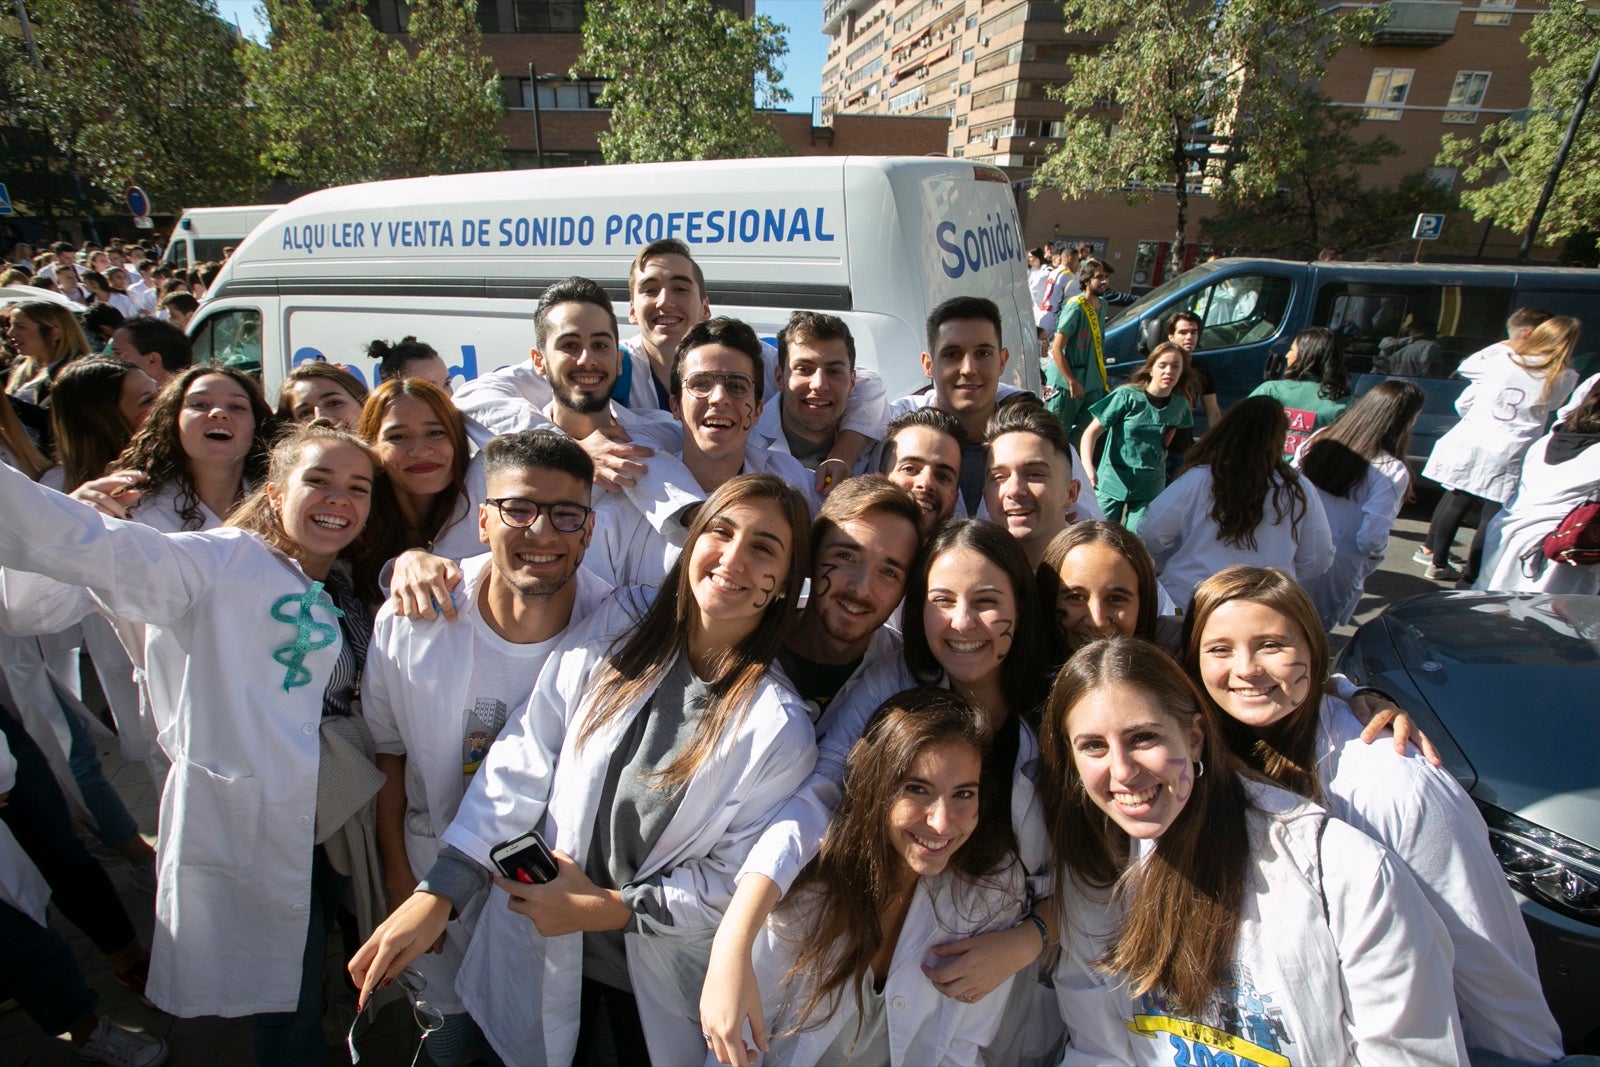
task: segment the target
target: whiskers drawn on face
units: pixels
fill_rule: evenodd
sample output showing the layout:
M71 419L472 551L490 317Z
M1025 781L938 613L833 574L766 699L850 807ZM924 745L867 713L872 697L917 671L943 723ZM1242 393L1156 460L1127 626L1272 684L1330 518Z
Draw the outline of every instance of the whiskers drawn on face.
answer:
M1180 801L1187 801L1192 793L1193 787L1192 765L1190 760L1186 758L1174 758L1167 761L1169 766L1182 767L1174 793L1175 798Z
M774 594L778 583L775 576L767 575L763 579L761 594L754 604L755 609L764 609L774 598Z

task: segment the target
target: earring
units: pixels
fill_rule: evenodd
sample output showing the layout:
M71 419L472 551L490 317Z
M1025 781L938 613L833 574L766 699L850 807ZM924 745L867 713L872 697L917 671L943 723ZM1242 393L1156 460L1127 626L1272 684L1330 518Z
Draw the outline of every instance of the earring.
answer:
M1205 768L1203 760L1195 759L1195 778L1197 779L1203 776Z

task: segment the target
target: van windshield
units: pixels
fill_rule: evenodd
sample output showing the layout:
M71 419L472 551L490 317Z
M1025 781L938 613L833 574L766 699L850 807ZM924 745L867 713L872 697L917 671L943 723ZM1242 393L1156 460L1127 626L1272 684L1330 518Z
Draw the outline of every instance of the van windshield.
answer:
M1198 265L1165 282L1141 296L1135 303L1118 309L1108 320L1108 327L1129 318L1137 319L1144 310L1157 305L1172 294L1219 268L1217 263L1207 263Z

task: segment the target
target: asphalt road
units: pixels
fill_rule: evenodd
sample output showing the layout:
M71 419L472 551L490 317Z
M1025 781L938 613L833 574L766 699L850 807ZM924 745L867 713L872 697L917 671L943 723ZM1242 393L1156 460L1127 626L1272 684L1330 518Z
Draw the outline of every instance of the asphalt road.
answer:
M1389 607L1413 596L1434 590L1455 588L1453 582L1431 581L1423 576L1424 567L1410 558L1425 539L1432 512L1442 492L1438 486L1419 481L1416 500L1404 508L1393 530L1382 567L1368 578L1364 595L1358 604L1352 625L1338 628L1333 634L1336 655L1356 628L1379 615ZM1474 526L1463 526L1456 536L1454 554L1463 558L1474 532Z

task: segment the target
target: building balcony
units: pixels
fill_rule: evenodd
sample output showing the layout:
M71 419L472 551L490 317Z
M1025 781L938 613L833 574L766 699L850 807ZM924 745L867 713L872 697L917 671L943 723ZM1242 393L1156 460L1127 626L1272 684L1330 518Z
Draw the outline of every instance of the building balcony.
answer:
M837 36L842 20L851 12L862 13L872 5L873 0L826 0L823 7L823 15L822 32L830 36Z
M1374 30L1373 45L1432 46L1442 44L1453 38L1461 4L1452 0L1393 0L1388 6L1389 16Z

